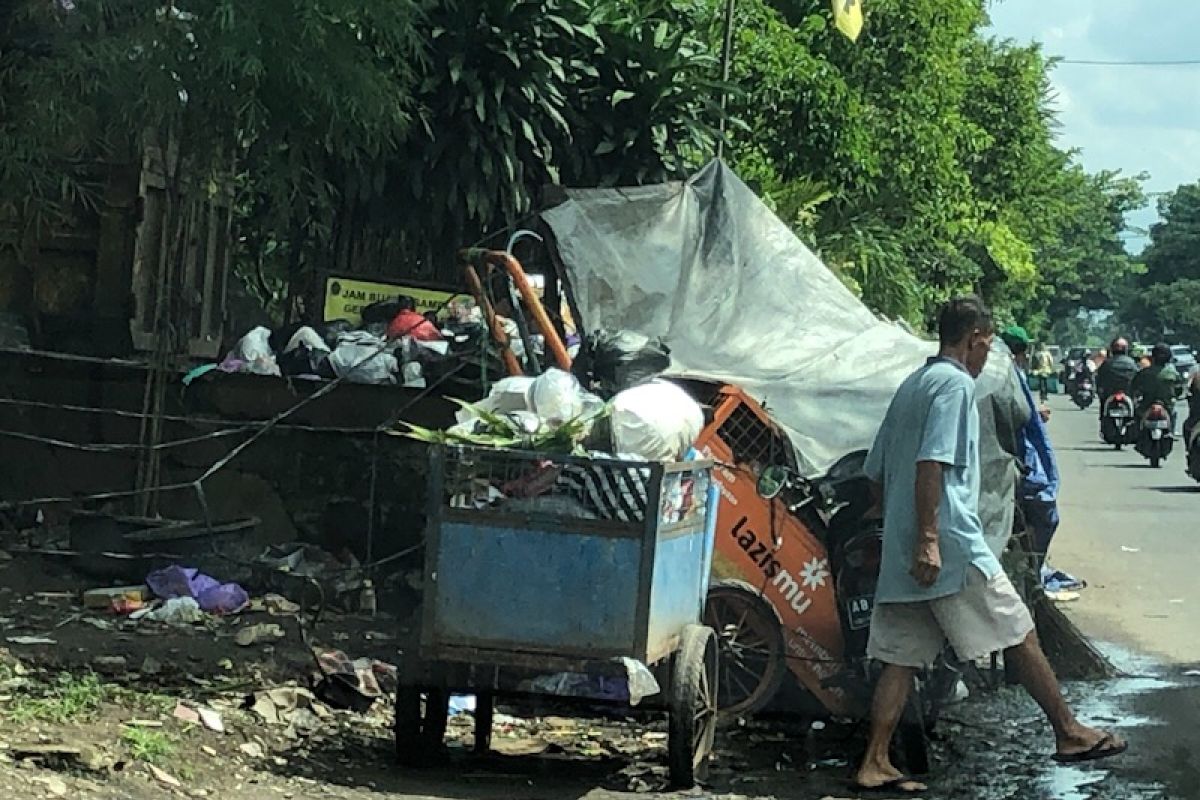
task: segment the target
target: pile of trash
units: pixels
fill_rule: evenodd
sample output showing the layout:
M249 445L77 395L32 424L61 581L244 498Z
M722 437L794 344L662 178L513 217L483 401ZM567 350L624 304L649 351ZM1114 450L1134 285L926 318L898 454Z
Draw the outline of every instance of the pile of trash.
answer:
M669 350L661 343L637 334L599 332L591 340L587 368L579 370L588 382L588 388L573 374L552 367L537 377L510 377L497 382L486 399L476 404L463 403L455 426L441 432L408 425L406 435L431 443L466 445L644 461L677 462L687 457L705 422L702 408L680 386L657 377L670 366Z
M246 333L220 363L207 365L196 372L218 369L224 372L332 380L341 377L350 382L368 384L398 384L412 388L424 388L427 383L427 372L463 347L472 347L484 336L481 310L470 299L456 298L440 312L417 313L412 298L400 296L372 304L363 309L361 325L343 319L331 320L309 325L295 324L272 330L260 325Z

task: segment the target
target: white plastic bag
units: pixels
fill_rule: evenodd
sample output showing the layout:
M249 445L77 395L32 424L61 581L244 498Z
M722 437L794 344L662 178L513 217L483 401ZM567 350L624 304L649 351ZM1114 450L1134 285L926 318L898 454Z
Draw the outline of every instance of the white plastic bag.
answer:
M560 369L551 368L533 381L530 391L533 411L551 428L556 428L583 415L584 411L583 389L577 379L572 375Z
M673 462L681 460L692 446L702 430L704 422L702 409L683 389L672 383L658 380L631 388L617 394L612 401L612 418L611 423L615 452L634 455L647 460Z
M410 388L427 388L427 382L424 376L422 365L416 362L411 362L403 365L402 371L403 379L403 386Z
M289 353L296 349L302 344L306 346L311 350L325 352L329 352L329 348L321 337L316 332L313 328L305 326L296 330L284 348L283 353Z
M254 374L280 376L281 373L269 341L271 333L266 327L258 326L250 331L241 338L230 355L235 359L246 364L241 370Z
M374 384L389 384L395 382L395 374L398 369L398 362L392 354L386 351L387 343L381 338L364 331L353 331L340 336L336 348L329 357L329 363L335 375L353 383Z
M519 411L532 411L530 393L534 378L520 376L504 378L493 386L489 396L474 405L480 410L503 415ZM476 419L477 415L469 409L462 409L456 413L457 422L464 423Z

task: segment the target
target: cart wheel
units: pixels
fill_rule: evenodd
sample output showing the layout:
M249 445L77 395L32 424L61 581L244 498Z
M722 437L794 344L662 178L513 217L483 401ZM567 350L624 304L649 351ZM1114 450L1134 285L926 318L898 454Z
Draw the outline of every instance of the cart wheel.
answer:
M708 763L714 741L717 721L717 691L720 662L716 637L710 628L691 624L683 630L680 650L674 656L669 711L668 761L671 783L678 788L690 788L706 776Z
M403 765L419 767L431 765L439 759L442 749L447 723L449 696L445 690L429 690L423 693L418 687L401 686L397 691L395 726L395 742L397 761Z
M718 705L722 723L751 715L766 707L777 693L787 671L781 623L771 604L750 585L741 581L725 580L713 584L709 589L703 622L717 633L720 662L720 681L718 691Z

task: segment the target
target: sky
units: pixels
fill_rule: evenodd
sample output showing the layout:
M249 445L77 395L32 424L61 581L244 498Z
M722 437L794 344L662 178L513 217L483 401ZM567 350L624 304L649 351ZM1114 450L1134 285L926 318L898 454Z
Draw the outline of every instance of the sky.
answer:
M1052 74L1060 123L1059 146L1079 149L1082 162L1088 170L1118 169L1127 174L1148 173L1147 192L1163 192L1200 178L1200 65L1168 66L1098 66L1058 64ZM1200 2L1188 0L1163 5L1143 0L995 0L990 11L994 35L1026 43L1032 40L1042 43L1047 54L1067 59L1109 61L1200 60ZM1157 218L1152 197L1151 208L1130 216L1130 225L1145 229ZM1147 243L1144 237L1130 236L1126 247L1136 253Z

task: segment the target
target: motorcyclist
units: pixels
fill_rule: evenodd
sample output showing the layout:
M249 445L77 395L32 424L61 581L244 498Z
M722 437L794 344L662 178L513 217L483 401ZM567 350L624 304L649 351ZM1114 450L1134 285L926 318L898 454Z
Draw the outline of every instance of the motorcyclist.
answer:
M1129 342L1122 337L1118 337L1110 345L1108 358L1100 365L1096 375L1096 388L1100 403L1100 416L1103 420L1105 400L1113 394L1119 391L1127 392L1133 379L1138 371L1138 365L1129 354Z
M1172 354L1168 345L1160 343L1152 347L1151 356L1152 365L1138 372L1131 383L1129 390L1137 403L1137 414L1140 419L1151 407L1154 403L1161 403L1174 421L1176 400L1182 385L1182 379L1172 364Z
M1183 436L1185 442L1189 441L1191 431L1200 421L1200 370L1193 373L1188 385L1188 393L1189 413L1183 427Z

